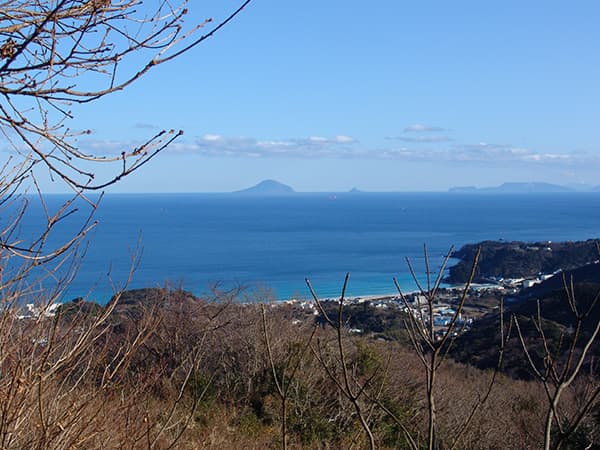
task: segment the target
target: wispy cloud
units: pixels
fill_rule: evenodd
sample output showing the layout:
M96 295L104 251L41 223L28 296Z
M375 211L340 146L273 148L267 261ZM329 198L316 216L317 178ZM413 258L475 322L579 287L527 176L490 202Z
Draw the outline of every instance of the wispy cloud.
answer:
M395 140L403 142L412 143L437 143L450 142L455 140L447 136L437 135L426 135L422 136L389 136L384 139L391 140Z
M134 126L134 128L141 129L153 129L151 130L159 129L158 125L151 124L147 123L136 123Z
M290 157L309 158L346 156L353 153L357 143L354 138L344 135L338 135L333 137L311 136L304 138L278 139L258 139L242 137L228 137L215 134L207 134L193 141L177 142L171 146L172 151L181 152L195 153L207 156L267 157Z
M418 124L413 124L408 126L404 128L404 132L438 132L445 131L445 129L441 127L436 126L432 126L416 123Z
M201 138L206 141L216 142L222 140L222 136L217 134L206 134Z
M353 138L348 136L343 135L339 135L335 137L335 141L339 143L353 143L357 141Z
M491 144L483 142L476 144L457 145L447 152L448 160L453 161L463 161L478 162L499 163L506 162L529 163L551 164L556 163L563 164L579 164L592 163L596 164L600 162L600 156L579 152L568 152L563 153L553 152L538 151L522 147L505 144Z
M600 154L577 152L552 152L532 149L506 144L493 144L487 143L442 145L452 140L445 136L420 136L405 138L390 138L389 146L377 147L368 147L350 136L342 135L327 137L315 135L302 138L270 139L259 139L247 137L230 137L217 134L207 134L193 139L180 139L171 144L167 151L172 154L193 154L210 157L269 158L338 159L350 159L412 161L461 164L468 163L503 165L519 164L524 165L560 165L565 167L584 166L600 166ZM96 154L116 154L136 147L141 143L134 141L99 141L87 140L81 142L82 150ZM393 140L404 142L404 146L394 146Z

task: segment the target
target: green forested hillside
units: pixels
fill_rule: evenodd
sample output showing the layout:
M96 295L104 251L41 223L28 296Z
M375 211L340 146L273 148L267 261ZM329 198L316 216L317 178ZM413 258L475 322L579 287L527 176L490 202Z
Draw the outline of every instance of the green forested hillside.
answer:
M468 278L477 249L481 247L481 252L478 265L475 273L475 282L483 282L499 278L516 278L531 277L541 273L548 274L556 271L576 268L600 259L597 247L599 241L596 239L584 241L572 242L542 242L530 243L522 242L486 241L475 244L467 244L452 255L459 260L456 265L450 267L447 279L448 283L464 283Z

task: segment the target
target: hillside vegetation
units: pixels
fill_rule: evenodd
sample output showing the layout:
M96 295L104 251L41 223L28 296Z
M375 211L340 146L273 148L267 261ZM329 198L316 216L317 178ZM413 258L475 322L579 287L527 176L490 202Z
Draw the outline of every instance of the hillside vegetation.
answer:
M126 292L105 306L79 300L62 306L54 318L14 320L5 311L3 321L12 325L11 341L3 341L1 384L3 390L0 435L4 448L169 448L263 448L283 446L294 448L359 448L366 444L361 415L365 420L377 448L409 448L424 445L427 431L427 388L423 365L410 345L402 313L375 308L366 303L343 309L341 334L301 304L268 305L237 303L235 292L216 292L212 298L199 298L181 290L149 289ZM467 358L462 364L447 359L438 371L436 446L447 448L540 448L544 439L545 402L543 385L533 379L520 380L496 373L493 369L479 370ZM580 448L580 443L598 442L598 407L595 414L586 414L577 431L562 448ZM566 392L561 404L566 414L575 414L579 407L579 390L591 382L587 375ZM337 312L336 301L326 305L328 317ZM355 398L346 397L344 375ZM499 341L491 338L487 345L498 349ZM483 395L488 399L473 411ZM361 334L351 330L358 326L365 328ZM454 344L466 349L469 341ZM344 351L342 361L339 352L340 341Z
M459 284L466 283L474 256L479 248L481 252L473 282L485 282L502 278L524 278L531 277L541 274L550 274L560 270L565 270L577 268L593 262L599 259L597 248L599 242L596 238L585 241L571 242L542 242L530 243L514 241L509 242L501 241L486 241L475 244L469 244L464 246L452 255L459 260L454 266L450 267L447 282Z

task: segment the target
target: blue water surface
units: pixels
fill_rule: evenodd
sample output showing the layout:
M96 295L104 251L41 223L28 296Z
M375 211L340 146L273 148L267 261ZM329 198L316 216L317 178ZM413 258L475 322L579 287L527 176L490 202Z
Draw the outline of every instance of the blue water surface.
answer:
M110 271L111 279L118 284L126 280L131 264L131 253L141 236L143 252L130 288L163 286L167 283L202 294L215 282L226 288L237 285L246 286L248 293L270 291L273 298L308 297L304 279L308 276L320 296L327 297L338 295L345 273L351 273L348 293L353 296L394 293L392 277L397 276L404 289L414 289L405 259L410 258L421 277L424 270L423 244L427 244L433 270L439 268L442 259L451 247L491 239L538 241L580 240L600 237L600 193L583 193L496 195L439 193L354 193L338 194L300 194L284 197L247 197L224 194L178 194L108 195L103 198L95 217L100 223L89 236L89 245L76 277L65 293L65 299L88 294L91 286L95 286L91 298L104 301L110 297L112 288L105 275ZM83 202L79 202L80 211L64 220L52 235L51 243L56 246L80 227L88 209ZM44 222L41 206L33 199L21 230L25 236L32 235ZM65 197L56 195L47 197L48 209L56 208Z

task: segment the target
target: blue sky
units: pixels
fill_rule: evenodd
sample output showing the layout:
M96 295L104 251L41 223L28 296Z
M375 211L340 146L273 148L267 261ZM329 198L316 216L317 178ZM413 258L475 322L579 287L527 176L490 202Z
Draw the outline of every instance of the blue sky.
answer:
M600 2L519 1L487 2L476 1L364 2L340 0L291 2L255 0L234 21L213 38L171 64L159 67L127 90L77 109L72 126L94 131L81 144L82 149L111 154L136 143L161 128L184 129L185 135L150 164L109 191L114 192L208 192L237 190L271 177L302 191L341 191L356 187L369 191L407 191L442 190L458 185L490 186L505 182L528 181L599 185L600 155ZM217 21L239 4L232 0L191 1L188 24L211 16ZM57 183L46 190L62 190Z

